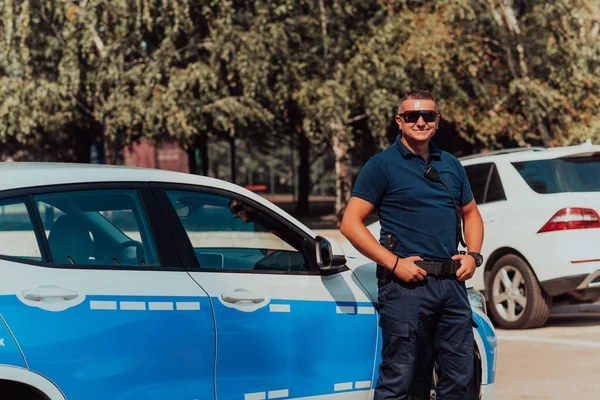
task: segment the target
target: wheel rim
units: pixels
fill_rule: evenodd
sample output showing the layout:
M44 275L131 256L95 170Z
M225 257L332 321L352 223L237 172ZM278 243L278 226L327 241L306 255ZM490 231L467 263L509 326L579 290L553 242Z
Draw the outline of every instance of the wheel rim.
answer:
M527 294L525 280L523 276L519 270L512 266L508 265L502 267L494 277L492 292L492 299L493 305L499 316L506 321L510 322L514 322L520 319L525 311L527 306Z
M436 390L437 386L438 377L437 372L437 365L434 365L432 379L432 387L431 387L429 400L436 400L437 398Z

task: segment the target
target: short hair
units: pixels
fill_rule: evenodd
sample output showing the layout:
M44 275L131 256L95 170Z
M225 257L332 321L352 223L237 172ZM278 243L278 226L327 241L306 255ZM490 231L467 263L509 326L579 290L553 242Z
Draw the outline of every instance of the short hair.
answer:
M401 99L399 103L398 108L397 115L401 114L403 102L409 99L418 100L432 100L435 104L435 110L439 112L436 99L430 92L422 90L414 90L405 94Z

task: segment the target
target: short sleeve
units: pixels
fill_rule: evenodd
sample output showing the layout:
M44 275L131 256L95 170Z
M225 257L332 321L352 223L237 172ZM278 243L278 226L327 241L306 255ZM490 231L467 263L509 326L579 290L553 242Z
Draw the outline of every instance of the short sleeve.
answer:
M364 165L357 178L352 191L352 196L360 198L372 204L377 208L381 205L382 199L387 189L388 181L387 176L383 170L380 167L377 162L371 159Z
M457 159L457 166L461 182L461 195L459 203L461 207L463 207L470 203L474 198L466 172L464 168L461 163Z

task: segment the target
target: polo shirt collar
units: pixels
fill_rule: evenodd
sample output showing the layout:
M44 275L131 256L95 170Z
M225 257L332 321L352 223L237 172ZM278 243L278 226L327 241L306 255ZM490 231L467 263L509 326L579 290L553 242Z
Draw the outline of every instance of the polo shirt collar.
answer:
M404 158L412 158L418 156L408 149L401 140L401 135L398 135L396 139L396 143L395 143L397 147L399 152L401 153ZM436 158L441 158L441 152L434 143L433 140L430 140L429 145L429 156Z

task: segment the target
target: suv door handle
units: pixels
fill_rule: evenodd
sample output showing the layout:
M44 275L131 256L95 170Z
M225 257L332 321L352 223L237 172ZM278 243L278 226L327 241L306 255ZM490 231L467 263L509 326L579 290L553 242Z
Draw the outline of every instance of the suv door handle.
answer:
M257 304L264 302L265 300L264 296L262 296L244 289L237 289L232 292L227 292L222 294L221 297L225 302L232 303L236 303L251 302Z
M24 290L22 293L25 299L32 301L41 301L45 299L62 299L66 301L72 300L78 297L80 294L74 291L56 286L49 285L47 286L41 286L36 288Z

